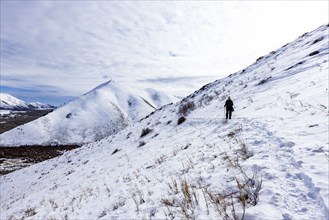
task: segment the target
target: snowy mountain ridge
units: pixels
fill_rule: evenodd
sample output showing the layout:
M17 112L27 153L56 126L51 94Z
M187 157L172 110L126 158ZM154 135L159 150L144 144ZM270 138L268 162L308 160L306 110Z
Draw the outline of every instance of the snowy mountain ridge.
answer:
M9 94L4 93L0 93L0 109L9 110L33 110L38 109L36 110L47 109L51 109L55 108L55 107L48 104L44 104L39 102L26 102L15 97Z
M89 92L73 100L65 105L42 117L36 120L11 130L0 135L2 146L38 145L51 145L80 144L95 141L117 132L125 127L130 123L138 120L165 104L169 103L174 99L161 92L149 89L147 90L140 90L127 87L119 83L109 81L98 86Z
M84 146L61 156L1 177L0 218L61 219L249 219L329 219L328 158L328 93L329 47L328 25L324 25L260 59L245 69L220 80L210 83L178 103L165 106L137 123L131 124L114 135ZM223 119L224 112L223 105L229 94L236 105L232 120Z

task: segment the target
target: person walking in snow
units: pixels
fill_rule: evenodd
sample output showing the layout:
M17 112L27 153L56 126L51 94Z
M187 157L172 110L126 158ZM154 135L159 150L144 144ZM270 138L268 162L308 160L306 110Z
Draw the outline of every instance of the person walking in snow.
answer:
M228 97L225 103L224 107L226 107L226 119L229 119L227 118L231 119L232 113L234 111L233 104L234 106L233 102L230 97Z

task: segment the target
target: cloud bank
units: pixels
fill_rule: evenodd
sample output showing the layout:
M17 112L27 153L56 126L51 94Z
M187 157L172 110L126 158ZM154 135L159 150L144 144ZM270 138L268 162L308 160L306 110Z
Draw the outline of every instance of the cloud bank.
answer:
M216 2L180 1L144 1L29 1L1 1L1 81L2 91L7 88L16 89L16 94L24 95L18 89L30 90L29 97L60 97L78 96L99 84L110 79L133 84L144 82L161 83L165 89L171 85L155 79L176 79L182 77L208 77L195 82L193 89L201 86L205 79L220 78L239 70L250 64L257 58L274 50L302 34L328 22L327 2L309 1L276 2L220 1Z

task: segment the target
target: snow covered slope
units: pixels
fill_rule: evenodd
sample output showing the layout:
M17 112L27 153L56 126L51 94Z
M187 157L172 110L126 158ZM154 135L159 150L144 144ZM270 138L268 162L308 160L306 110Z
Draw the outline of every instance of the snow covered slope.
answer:
M82 96L55 110L47 115L29 123L16 128L0 135L1 140L0 142L2 146L8 146L31 145L35 144L39 145L58 144L79 144L94 141L115 133L125 127L129 122L138 120L165 104L171 101L169 97L162 93L157 92L153 90L135 90L111 81L109 81L99 86Z
M38 103L40 102L32 103L26 102L15 97L9 94L4 93L0 93L0 109L13 110L24 110L47 109L51 109L55 107L53 106L52 106L48 104Z
M63 155L1 177L0 219L7 219L143 219L233 219L233 215L247 219L329 219L328 161L328 53L328 24L302 36L295 41L259 59L251 66L224 79L210 83L178 103L165 106L140 122L131 125L116 134ZM223 119L223 104L229 94L236 105L232 120L227 121ZM178 124L178 120L183 114L186 120Z

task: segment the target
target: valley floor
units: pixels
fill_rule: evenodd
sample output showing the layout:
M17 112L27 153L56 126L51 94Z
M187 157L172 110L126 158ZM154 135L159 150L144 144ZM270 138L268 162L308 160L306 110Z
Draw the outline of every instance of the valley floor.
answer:
M4 175L9 173L23 168L49 159L60 155L69 150L75 149L80 146L70 145L68 146L32 146L10 147L6 147L0 146L0 175Z
M20 111L4 110L0 110L0 134L10 130L20 125L22 125L34 120L47 114L53 111L54 110L34 110Z

